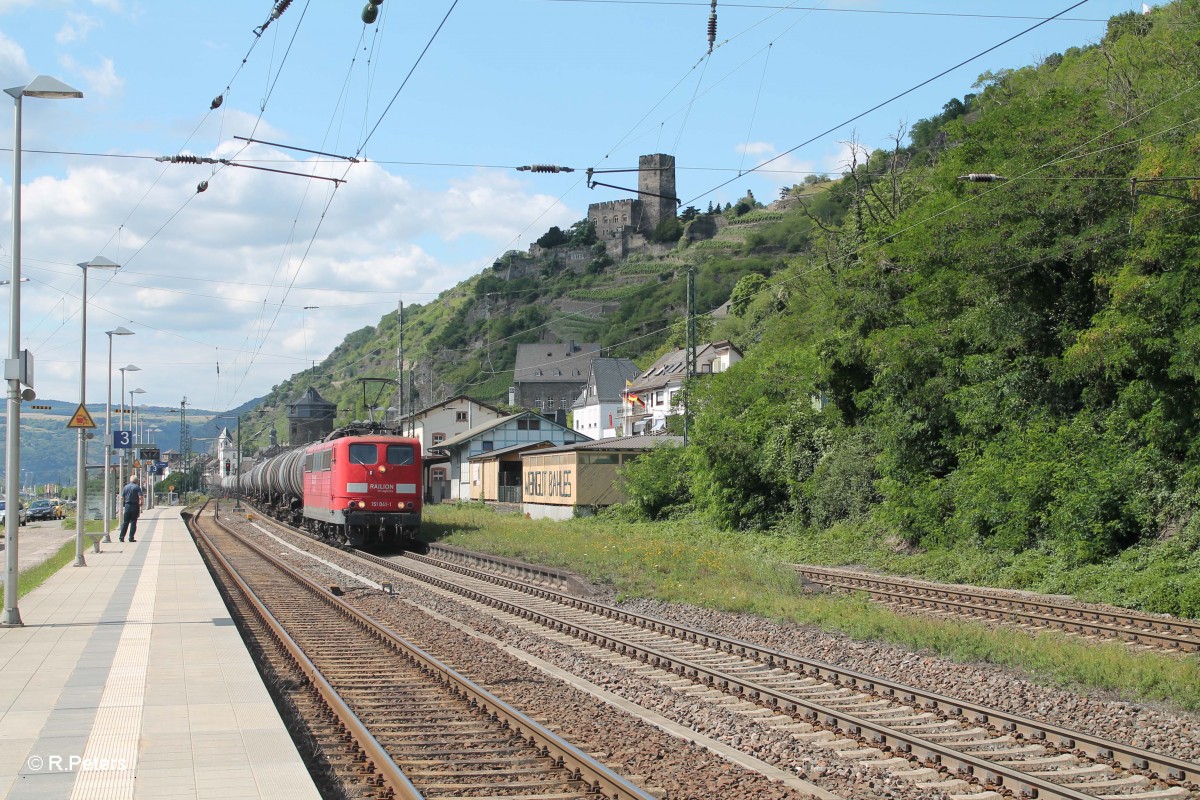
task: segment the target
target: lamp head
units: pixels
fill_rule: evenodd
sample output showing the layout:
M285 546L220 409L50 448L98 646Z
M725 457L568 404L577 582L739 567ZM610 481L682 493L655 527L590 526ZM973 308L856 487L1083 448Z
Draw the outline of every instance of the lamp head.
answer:
M88 262L80 262L76 265L83 269L120 269L122 266L102 256L97 256Z
M134 335L134 332L127 329L119 325L116 329L110 331L106 331L106 334L110 336L119 335Z
M52 77L40 75L24 86L3 90L12 97L17 98L24 96L48 99L60 99L83 98L82 92Z

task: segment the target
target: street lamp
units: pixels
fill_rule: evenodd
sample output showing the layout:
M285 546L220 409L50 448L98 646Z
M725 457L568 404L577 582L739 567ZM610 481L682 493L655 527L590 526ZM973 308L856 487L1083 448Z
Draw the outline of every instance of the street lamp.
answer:
M20 345L21 222L22 97L53 99L81 98L83 93L49 76L37 76L28 85L4 89L5 93L14 98L13 182L10 300L9 350L5 365L5 376L8 386L6 406L6 463L5 494L10 499L19 495L17 483L19 468L21 383L23 378L30 383L33 377L22 369ZM3 618L0 626L22 626L18 603L18 538L19 514L7 513L5 519L5 581Z
M111 462L111 406L112 336L135 335L132 331L120 326L105 333L108 338L108 357L104 457L104 510L103 515L104 543L111 543L110 532L114 498L110 484Z
M155 505L155 497L154 486L157 475L156 466L147 470L149 487L146 493L147 503L147 508L153 508ZM145 430L147 441L154 449L157 449L157 435L162 432L162 429L156 425L150 425Z
M137 408L134 401L134 395L141 394L145 394L146 390L139 388L129 390L130 404L130 409L133 416L131 420L131 431L133 435L134 448L130 458L130 466L137 460L136 455L137 431Z
M140 410L139 405L135 405L133 396L136 394L145 394L147 391L141 388L130 389L130 406L134 415L133 419L134 445L140 444L141 437L140 430Z
M125 388L125 373L128 372L140 371L140 367L130 364L118 369L121 373L121 388L119 398L121 405L121 417L120 421L122 431L126 430L124 426L126 410L124 404ZM119 460L119 480L124 481L124 475L126 467L125 462L125 455L128 448L122 448Z
M84 533L86 510L86 454L87 438L91 432L88 428L80 427L78 431L77 458L77 473L76 556L75 567L87 566L84 557ZM85 409L86 397L86 380L87 282L89 269L120 269L120 265L102 256L98 256L90 261L77 264L82 270L80 370L79 408Z

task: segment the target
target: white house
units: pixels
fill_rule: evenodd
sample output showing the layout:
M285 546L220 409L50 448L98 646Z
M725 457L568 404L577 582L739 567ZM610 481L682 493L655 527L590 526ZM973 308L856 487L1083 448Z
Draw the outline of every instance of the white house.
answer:
M595 358L591 363L589 381L572 407L572 429L594 439L610 438L616 436L623 419L623 396L627 381L633 379L640 371L631 360L624 358Z
M426 470L425 483L429 490L426 495L435 500L448 495L443 490L449 475L445 461L431 454L431 450L441 447L442 443L484 423L504 417L503 412L492 406L463 395L459 395L415 412L401 420L406 432L411 424L414 437L420 439L428 466Z
M681 349L663 355L646 370L631 380L626 389L622 408L625 436L649 433L661 434L666 432L666 418L680 412L675 401L687 374L686 349ZM696 350L696 376L723 372L743 357L741 351L728 340L699 345Z

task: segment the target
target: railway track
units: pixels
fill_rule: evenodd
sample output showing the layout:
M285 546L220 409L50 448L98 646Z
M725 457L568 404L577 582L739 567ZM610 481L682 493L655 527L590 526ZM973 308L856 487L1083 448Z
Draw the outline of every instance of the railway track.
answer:
M944 791L969 793L968 777L987 790L1006 789L1032 797L1080 800L1097 797L1186 798L1200 797L1200 765L1157 754L803 658L626 611L425 556L409 554L398 562L365 553L358 556L586 643L660 669L667 685L680 687L679 678L779 713L778 725L802 722L795 734L863 763L912 773L907 778Z
M1025 598L996 592L875 575L840 569L796 565L794 569L805 583L833 590L866 592L873 598L898 607L929 610L981 619L1017 623L1076 634L1121 640L1126 642L1180 652L1200 652L1200 621L1158 616L1071 604L1059 604L1046 599Z
M586 754L338 598L328 587L319 585L221 524L213 515L197 515L191 527L212 565L234 583L255 617L287 651L319 695L328 714L334 715L345 747L332 759L342 775L351 767L350 796L411 799L476 797L563 800L573 799L648 800L654 799Z
M853 762L866 770L881 769L920 788L974 800L1016 796L1081 800L1100 797L1136 800L1200 798L1200 765L826 664L615 608L548 588L565 582L561 572L521 568L537 585L420 555L388 559L356 552L355 557L489 609L489 615L523 629L539 628L543 635L657 681L667 690L685 693L757 719L758 723L824 749L841 762ZM485 565L489 557L447 550L446 557ZM513 563L502 559L498 571L513 574Z

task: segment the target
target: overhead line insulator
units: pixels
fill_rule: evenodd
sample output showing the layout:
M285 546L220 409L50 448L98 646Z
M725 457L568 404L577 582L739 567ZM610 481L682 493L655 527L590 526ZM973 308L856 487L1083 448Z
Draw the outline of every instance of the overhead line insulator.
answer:
M384 0L368 0L368 4L364 6L361 16L362 21L366 24L372 24L377 20L379 11L378 7Z
M717 13L716 15L717 0L712 0L710 15L708 21L708 54L711 54L714 46L717 29Z
M527 171L537 173L569 173L574 171L574 168L566 167L557 165L537 164L521 166L515 168L519 171Z

